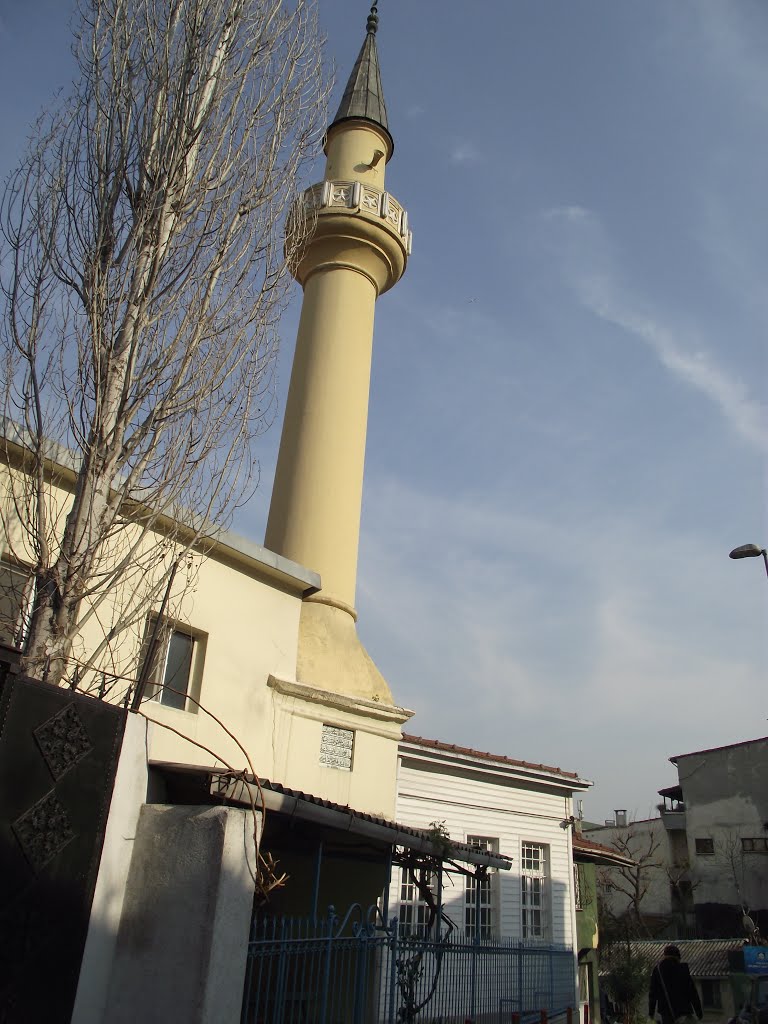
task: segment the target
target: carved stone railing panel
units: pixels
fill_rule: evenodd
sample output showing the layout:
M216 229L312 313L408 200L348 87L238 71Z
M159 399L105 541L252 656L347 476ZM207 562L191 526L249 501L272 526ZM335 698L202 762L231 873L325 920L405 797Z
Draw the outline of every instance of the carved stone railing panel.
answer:
M412 250L412 232L409 228L407 212L396 199L387 192L359 182L345 181L325 181L309 187L304 194L304 202L308 210L318 210L334 208L342 208L356 212L362 212L374 217L378 217L397 232L403 240L408 255Z

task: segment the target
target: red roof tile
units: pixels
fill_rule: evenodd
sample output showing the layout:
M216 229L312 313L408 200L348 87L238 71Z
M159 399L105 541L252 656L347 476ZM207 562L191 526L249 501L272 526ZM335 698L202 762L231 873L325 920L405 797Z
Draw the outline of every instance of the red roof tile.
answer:
M535 770L543 771L555 774L571 779L582 781L577 773L563 770L557 767L517 760L504 755L500 755L479 751L475 749L408 734L403 734L402 739L405 743L413 744L444 751Z
M634 866L635 862L631 858L612 847L587 839L580 833L574 831L573 838L573 846L574 854L580 853L591 854L597 857L609 860L619 866Z

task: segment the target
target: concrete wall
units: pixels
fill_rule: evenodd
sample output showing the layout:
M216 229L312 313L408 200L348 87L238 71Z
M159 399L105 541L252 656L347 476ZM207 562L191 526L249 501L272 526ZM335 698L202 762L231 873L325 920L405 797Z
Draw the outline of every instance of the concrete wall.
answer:
M235 1024L240 1018L253 896L252 873L255 864L254 821L251 812L229 807L196 807L145 805L141 812L127 886L104 1019L113 1024L167 1024L170 1020L193 1024Z
M112 797L91 913L88 935L84 952L72 1024L99 1024L103 1021L110 976L116 949L117 937L140 812L147 795L147 754L149 723L135 715L128 715Z
M587 838L627 853L640 862L640 884L648 889L640 904L642 916L670 917L673 911L670 889L670 874L675 863L675 848L661 818L654 818L631 822L626 826L603 826L589 829L585 834ZM615 889L600 886L600 897L605 907L613 916L620 917L631 909L630 897ZM598 868L598 877L626 887L629 882L622 880L620 868Z

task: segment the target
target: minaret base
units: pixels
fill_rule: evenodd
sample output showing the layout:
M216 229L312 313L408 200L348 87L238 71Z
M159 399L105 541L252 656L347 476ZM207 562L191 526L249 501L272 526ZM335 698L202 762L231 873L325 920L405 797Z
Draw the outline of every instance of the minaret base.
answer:
M300 621L297 666L297 681L308 685L393 706L393 697L388 685L360 641L356 629L353 609L324 600L322 594L306 599L302 605Z

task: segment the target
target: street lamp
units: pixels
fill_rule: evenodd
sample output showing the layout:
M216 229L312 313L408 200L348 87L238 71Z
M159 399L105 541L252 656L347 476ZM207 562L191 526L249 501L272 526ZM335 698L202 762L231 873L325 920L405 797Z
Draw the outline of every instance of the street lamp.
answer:
M729 557L733 559L740 559L750 557L757 557L762 556L764 561L767 577L768 575L768 554L765 548L760 548L755 544L745 544L735 548L729 553Z

